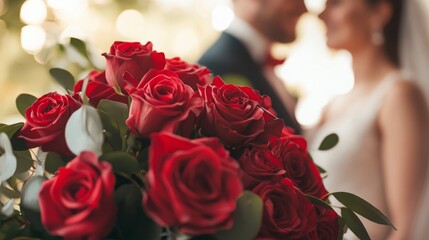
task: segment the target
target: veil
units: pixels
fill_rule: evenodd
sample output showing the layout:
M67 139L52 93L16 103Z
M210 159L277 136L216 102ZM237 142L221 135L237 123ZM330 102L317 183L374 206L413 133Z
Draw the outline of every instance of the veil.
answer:
M404 0L404 5L401 28L400 53L401 67L405 74L420 87L424 94L429 107L429 0ZM429 168L428 170L420 203L420 204L417 210L415 219L414 228L411 239L426 239L429 235Z

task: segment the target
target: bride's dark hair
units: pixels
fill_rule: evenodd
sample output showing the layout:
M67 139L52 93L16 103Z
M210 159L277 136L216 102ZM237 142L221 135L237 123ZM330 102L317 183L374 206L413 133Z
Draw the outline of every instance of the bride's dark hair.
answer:
M390 20L385 26L383 32L384 30L385 45L384 43L385 52L391 61L398 66L400 65L399 56L399 49L400 33L402 10L402 6L403 0L365 0L371 4L376 4L381 2L386 1L392 4L393 13Z

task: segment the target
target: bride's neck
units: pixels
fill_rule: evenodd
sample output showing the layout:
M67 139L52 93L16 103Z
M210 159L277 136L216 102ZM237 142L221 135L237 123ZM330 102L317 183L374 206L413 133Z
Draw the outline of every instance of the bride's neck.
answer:
M353 69L355 80L355 84L358 85L359 84L372 83L376 82L382 79L388 73L395 70L395 66L391 63L380 47L376 47L371 45L369 46L358 50L351 53L353 60Z

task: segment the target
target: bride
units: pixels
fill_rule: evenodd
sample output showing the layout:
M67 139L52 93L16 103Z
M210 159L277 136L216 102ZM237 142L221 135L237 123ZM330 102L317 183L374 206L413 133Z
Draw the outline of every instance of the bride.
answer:
M428 50L429 43L418 37L416 42L416 33L423 37L429 29L423 27L421 31L415 28L428 23L428 21L410 23L411 19L415 19L420 11L427 0L327 0L326 9L320 16L327 26L328 46L335 49L346 49L352 54L355 85L352 91L333 100L326 108L312 140L313 149L317 149L324 136L336 132L341 140L336 147L326 152L312 151L317 164L327 171L328 176L324 181L329 192L345 191L353 193L367 200L387 215L396 227L398 231L362 219L372 239L414 239L418 240L427 238L429 225L423 218L429 216L429 206L418 207L425 192L429 192L425 185L429 156L429 120L428 107L424 96L420 90L418 81L404 81L408 78L401 74L400 70L407 69L414 73L413 79L419 79L429 91ZM349 239L357 239L349 230L345 237ZM426 57L426 61L418 58ZM341 204L333 201L333 205ZM424 18L428 15L418 15ZM413 43L407 44L414 38Z

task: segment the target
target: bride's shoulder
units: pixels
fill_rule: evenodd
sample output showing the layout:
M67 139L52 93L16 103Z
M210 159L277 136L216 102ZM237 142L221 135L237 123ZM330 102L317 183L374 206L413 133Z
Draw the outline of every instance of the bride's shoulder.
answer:
M422 91L416 83L404 77L399 77L398 82L397 80L391 89L387 94L386 97L386 101L389 102L393 102L399 103L397 102L412 103L425 102L425 99Z
M381 109L381 114L386 115L388 119L396 115L412 115L408 117L420 115L422 113L427 113L428 109L426 101L422 91L415 83L405 78L402 78L395 82L395 83L385 96L383 102Z

